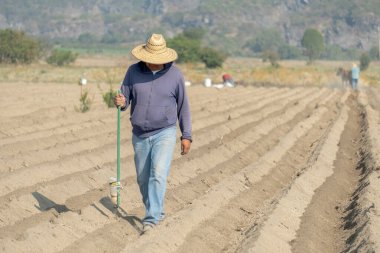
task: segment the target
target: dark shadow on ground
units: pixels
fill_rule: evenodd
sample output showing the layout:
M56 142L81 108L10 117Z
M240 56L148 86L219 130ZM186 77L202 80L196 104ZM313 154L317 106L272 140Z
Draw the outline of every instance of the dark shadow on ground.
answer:
M42 212L49 211L47 210L53 209L57 211L58 213L62 213L66 212L71 211L70 209L65 206L67 205L61 205L56 203L45 196L38 192L32 192L33 197L38 201L39 206L35 205L36 208Z
M101 204L117 216L125 220L132 225L132 226L137 232L142 233L141 227L142 223L142 220L136 216L132 215L129 215L124 209L120 208L122 207L116 208L109 197L103 197L100 201ZM104 212L95 207L98 210L104 215L108 217ZM140 225L140 226L138 225L139 223Z

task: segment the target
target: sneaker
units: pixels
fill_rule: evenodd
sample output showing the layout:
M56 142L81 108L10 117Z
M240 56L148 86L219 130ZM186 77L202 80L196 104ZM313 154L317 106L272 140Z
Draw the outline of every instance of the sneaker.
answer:
M147 233L155 227L155 224L149 223L145 223L143 226L143 230L142 234L146 234Z
M160 222L164 220L166 218L165 213L162 213L159 219Z

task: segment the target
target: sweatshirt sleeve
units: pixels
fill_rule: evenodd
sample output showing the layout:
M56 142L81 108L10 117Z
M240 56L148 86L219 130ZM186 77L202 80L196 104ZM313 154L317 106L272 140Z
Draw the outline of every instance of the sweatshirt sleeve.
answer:
M121 108L122 111L125 111L128 107L130 103L131 99L131 91L130 74L130 69L128 69L125 76L120 89L122 94L125 96L126 100L126 106Z
M191 132L192 131L191 122L190 108L188 99L184 83L184 79L182 75L181 76L178 86L177 91L177 112L179 123L180 129L182 133L181 139L187 139L191 141L192 141L192 137Z

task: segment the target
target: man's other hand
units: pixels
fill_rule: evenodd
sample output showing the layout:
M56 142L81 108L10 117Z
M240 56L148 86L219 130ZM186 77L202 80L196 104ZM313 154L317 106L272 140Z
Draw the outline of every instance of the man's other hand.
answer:
M123 94L117 94L114 99L114 103L116 107L120 106L121 107L125 107L126 105L126 100Z
M187 139L182 139L181 142L181 155L185 155L188 154L189 150L190 152L191 141Z

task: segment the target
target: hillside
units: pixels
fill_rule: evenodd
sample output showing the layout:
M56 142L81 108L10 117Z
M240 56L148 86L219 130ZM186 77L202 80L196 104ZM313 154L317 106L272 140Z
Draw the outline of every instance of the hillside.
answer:
M270 0L206 0L202 1L196 0L132 0L128 1L120 0L68 0L64 1L54 0L0 0L0 29L9 28L25 30L28 34L56 39L76 39L81 36L83 42L89 39L112 43L135 43L142 40L152 31L164 33L168 36L173 36L188 27L203 27L208 31L204 43L227 49L230 53L239 54L247 41L254 38L260 30L271 29L277 30L290 45L298 46L305 28L312 27L318 28L324 36L327 44L336 45L345 48L369 49L377 44L377 27L380 22L380 5L377 0L368 0L364 2L360 0Z

